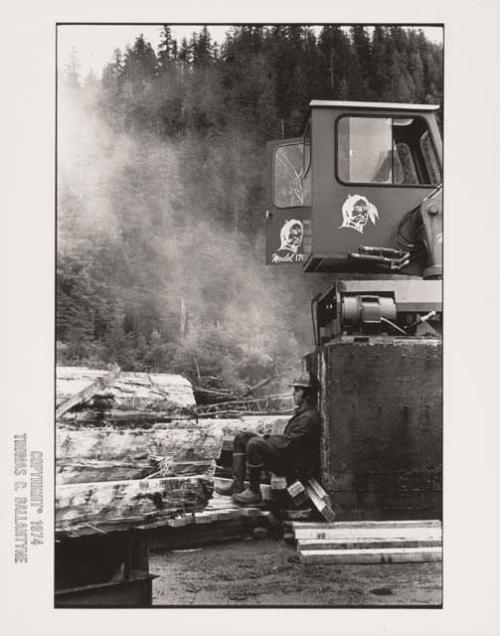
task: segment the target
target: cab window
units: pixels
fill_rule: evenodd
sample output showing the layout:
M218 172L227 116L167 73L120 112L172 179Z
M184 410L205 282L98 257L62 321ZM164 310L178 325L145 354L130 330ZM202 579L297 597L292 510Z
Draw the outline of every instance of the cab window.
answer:
M309 168L309 161L310 145L306 148L307 144L300 142L281 145L274 149L273 166L273 202L276 207L281 208L301 207L311 205L311 172Z
M387 117L343 116L337 122L337 176L341 182L352 184L409 185L437 185L441 183L441 172L439 164L425 119L417 117Z

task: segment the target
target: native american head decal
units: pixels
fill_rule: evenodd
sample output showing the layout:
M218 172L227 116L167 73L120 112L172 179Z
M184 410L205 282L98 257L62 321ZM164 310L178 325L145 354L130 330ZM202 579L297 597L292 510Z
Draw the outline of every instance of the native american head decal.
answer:
M285 250L296 254L302 244L304 232L302 221L297 219L287 220L282 227L280 233L280 250Z
M350 228L355 230L362 234L365 226L370 221L374 226L379 217L378 211L374 205L368 201L366 197L359 195L348 195L348 196L342 207L343 223L339 228Z

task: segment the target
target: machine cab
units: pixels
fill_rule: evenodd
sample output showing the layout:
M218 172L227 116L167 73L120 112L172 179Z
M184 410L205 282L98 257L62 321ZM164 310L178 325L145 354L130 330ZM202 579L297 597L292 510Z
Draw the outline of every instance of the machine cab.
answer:
M416 255L404 250L405 243L414 244L423 228L408 222L413 211L436 195L442 182L442 143L436 119L438 106L313 100L310 104L311 114L303 137L270 143L271 193L267 216L266 263L302 263L305 271L340 272L365 272L387 268L410 274L419 274L424 266ZM441 252L442 233L433 226L429 239L434 244L426 247ZM433 259L440 262L440 254Z

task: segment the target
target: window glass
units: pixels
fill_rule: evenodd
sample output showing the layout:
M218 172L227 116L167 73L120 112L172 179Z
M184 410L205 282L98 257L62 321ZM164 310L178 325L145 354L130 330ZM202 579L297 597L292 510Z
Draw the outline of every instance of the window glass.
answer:
M441 174L438 161L430 137L426 122L423 118L351 117L343 116L337 123L337 173L340 180L347 183L402 185L438 185L441 181Z
M298 207L311 205L311 171L304 177L304 143L294 143L277 147L274 154L274 203L276 207L284 208L293 207Z
M414 161L409 146L405 143L396 143L394 149L395 154L394 171L395 183L400 184L418 184L419 182L418 176Z
M431 178L433 183L440 183L442 179L441 172L428 130L422 135L420 144L427 170Z

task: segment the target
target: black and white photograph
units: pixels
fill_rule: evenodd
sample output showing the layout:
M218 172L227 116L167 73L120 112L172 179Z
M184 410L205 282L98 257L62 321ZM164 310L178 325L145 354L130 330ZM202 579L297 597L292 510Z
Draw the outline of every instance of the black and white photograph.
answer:
M443 26L385 24L57 25L57 226L55 535L55 606L197 606L440 607L442 602L442 462Z
M5 633L21 636L167 632L187 636L238 634L377 636L494 636L500 629L498 417L498 219L495 212L499 89L494 81L499 0L479 0L473 8L443 0L424 0L417 6L392 0L296 4L279 1L246 3L79 0L20 0L2 7L2 166L4 205L2 240L4 437L2 538L4 563L2 619Z

